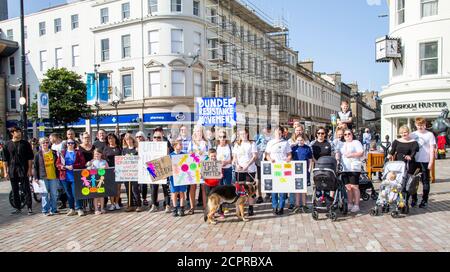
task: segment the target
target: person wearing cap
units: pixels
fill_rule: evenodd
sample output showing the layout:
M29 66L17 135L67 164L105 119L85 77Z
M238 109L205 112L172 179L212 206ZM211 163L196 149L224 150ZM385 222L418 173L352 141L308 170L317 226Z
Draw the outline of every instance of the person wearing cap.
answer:
M15 127L10 130L12 136L12 140L8 141L3 149L3 157L5 177L6 179L10 178L14 202L16 209L12 214L17 214L21 213L21 208L20 192L19 188L22 188L25 198L26 204L28 208L28 214L32 215L32 205L30 185L29 177L32 177L32 167L34 156L32 148L30 143L22 139L22 129Z

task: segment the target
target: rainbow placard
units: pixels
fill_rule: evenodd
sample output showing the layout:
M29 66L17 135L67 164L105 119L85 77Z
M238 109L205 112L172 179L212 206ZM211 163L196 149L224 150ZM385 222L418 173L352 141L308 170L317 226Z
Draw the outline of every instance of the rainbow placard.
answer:
M116 196L117 192L117 188L115 180L114 168L107 168L105 169L92 169L74 170L75 198L79 200L86 199L98 198L110 196Z
M261 179L262 192L267 193L307 193L307 172L306 168L307 164L306 161L294 161L287 163L278 163L262 162L261 173L262 181Z
M201 157L193 153L191 154L175 155L171 157L172 161L172 165L174 184L175 186L190 185L201 184L205 182L201 178L201 174L202 164Z
M160 158L146 163L147 165L147 169L149 173L152 180L152 181L156 182L161 180L165 180L169 177L172 176L172 165L170 156L165 156Z
M155 160L168 155L167 142L140 142L138 149L139 153L138 170L138 184L165 184L168 182L165 180L153 181L149 171L148 172L148 167L147 162Z

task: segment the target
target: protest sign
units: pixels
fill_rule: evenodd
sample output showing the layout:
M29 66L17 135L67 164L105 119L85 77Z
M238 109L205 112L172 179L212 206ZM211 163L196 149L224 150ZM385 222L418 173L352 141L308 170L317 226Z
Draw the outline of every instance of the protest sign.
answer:
M261 172L262 182L261 186L262 192L267 193L307 193L307 180L306 161L295 161L288 163L280 163L262 162Z
M139 156L115 156L115 181L118 182L137 182L138 180L138 170Z
M236 98L196 98L196 116L197 124L203 126L235 126L237 117L236 110Z
M47 189L44 180L40 179L41 180L34 181L32 182L34 193L47 193Z
M160 158L159 158L146 163L147 165L147 169L153 182L159 181L161 180L165 180L169 177L172 176L172 164L170 156L165 156Z
M175 186L188 185L192 185L204 183L204 182L201 178L201 171L202 165L201 158L197 155L193 153L193 154L176 155L172 156L172 163L174 184Z
M223 176L222 171L222 162L218 161L202 161L201 175L203 179L222 179Z
M169 155L167 153L167 142L139 142L139 146L138 148L139 152L138 173L138 184L166 184L166 181L161 181L153 182L148 169L147 162Z
M74 170L74 175L75 197L78 200L97 198L112 196L117 196L117 184L115 183L115 179L114 168L107 168L105 169L92 169Z

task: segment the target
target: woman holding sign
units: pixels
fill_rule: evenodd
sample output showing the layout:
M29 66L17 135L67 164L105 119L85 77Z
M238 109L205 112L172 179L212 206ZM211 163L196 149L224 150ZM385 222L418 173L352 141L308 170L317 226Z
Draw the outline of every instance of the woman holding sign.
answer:
M203 130L201 126L195 126L193 131L192 140L189 144L188 153L192 154L193 153L201 158L202 162L205 159L207 154L208 154L209 146L207 142L204 137ZM190 209L187 214L191 215L194 214L195 206L195 196L197 185L190 185L189 193L190 205ZM200 189L199 202L202 203L204 208L206 208L206 195L202 187L204 185L200 185Z
M346 186L348 197L348 209L353 213L359 212L360 193L359 188L359 179L361 172L362 161L364 154L364 150L362 144L358 140L354 140L352 130L346 129L344 133L345 142L341 145L336 155L337 160L341 159L343 167L342 180Z
M275 130L274 135L274 139L268 142L266 149L266 159L272 163L289 162L291 161L292 156L291 152L291 148L288 141L283 140L283 136L284 128L280 126ZM285 203L285 199L286 195L285 193L272 193L272 201L273 213L276 215L283 215L283 211Z
M130 187L130 182L124 184L126 188L127 195L130 199L129 200L129 205L126 211L129 212L134 211L139 212L143 211L142 207L142 203L140 197L140 185L136 182L132 182ZM138 154L137 148L138 144L135 138L130 133L126 133L123 140L123 144L122 155L125 156L137 156ZM134 210L132 207L136 207ZM131 188L131 193L130 191Z
M238 133L238 140L235 145L233 151L234 163L236 171L236 182L244 182L253 183L256 179L256 174L257 168L255 163L258 156L258 152L257 148L256 143L249 140L249 133L248 129L241 129ZM254 202L254 198L250 195L249 200L248 216L253 216L254 214L253 206Z
M57 159L57 155L56 151L49 149L50 140L46 137L39 139L40 149L34 158L33 170L34 178L33 182L38 182L38 180L44 180L45 186L47 190L47 193L42 194L42 213L47 216L53 215L57 213L57 196L58 198L57 190L59 182L56 164Z

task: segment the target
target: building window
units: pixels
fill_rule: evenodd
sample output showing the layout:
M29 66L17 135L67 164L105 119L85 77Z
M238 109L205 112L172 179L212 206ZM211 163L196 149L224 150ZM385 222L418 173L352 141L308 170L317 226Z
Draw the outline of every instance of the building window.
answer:
M9 59L10 75L14 75L15 73L15 59L14 57L10 57Z
M159 71L149 72L149 97L160 97L161 95L160 81L161 81L160 77L160 73Z
M420 57L421 75L433 75L438 74L438 43L436 40L435 42L431 42L421 43L420 46Z
M54 20L54 31L55 33L60 32L62 28L61 25L61 18L58 18Z
M211 9L211 23L216 24L218 22L217 17L217 11L215 9Z
M171 12L182 12L182 0L171 0Z
M193 1L193 15L198 16L200 16L200 1Z
M179 29L172 29L171 32L171 52L175 54L181 54L183 51L183 30Z
M122 89L123 97L126 98L131 97L132 95L132 75L130 74L125 74L127 75L122 75Z
M122 20L124 19L128 19L130 16L130 4L128 1L127 3L123 3L122 6Z
M105 24L108 23L109 19L109 12L108 8L103 8L100 10L101 24Z
M150 31L148 32L149 42L149 54L151 55L160 53L159 52L159 31L157 30L153 30L155 31Z
M184 96L185 94L185 72L183 71L172 71L172 96Z
M194 32L194 54L197 55L195 54L200 54L201 52L201 33L197 32Z
M202 97L202 89L203 85L202 74L201 72L194 72L194 96L197 97Z
M78 67L79 65L79 58L80 60L79 51L79 45L73 45L72 48L72 66L74 67Z
M397 23L398 25L404 23L405 21L405 0L397 0Z
M45 49L44 51L40 51L40 71L44 71L47 70L47 52Z
M46 34L46 23L44 22L40 22L39 25L39 36L42 36Z
M78 28L79 26L79 19L78 14L74 14L76 15L71 15L71 26L72 30Z
M16 90L15 89L11 89L13 90L10 90L10 109L12 110L16 110L17 108L16 94Z
M121 37L122 43L122 58L126 58L131 57L131 48L130 39L130 35L125 35Z
M9 40L13 40L14 39L13 34L13 30L12 29L8 29L7 32L7 39Z
M62 48L56 48L55 51L55 68L61 68L63 65L63 61Z
M148 0L148 4L149 14L152 14L158 12L158 0Z
M101 61L105 61L109 60L110 56L109 55L109 39L102 39L101 42Z
M436 15L438 14L438 0L421 0L421 16L424 17Z

